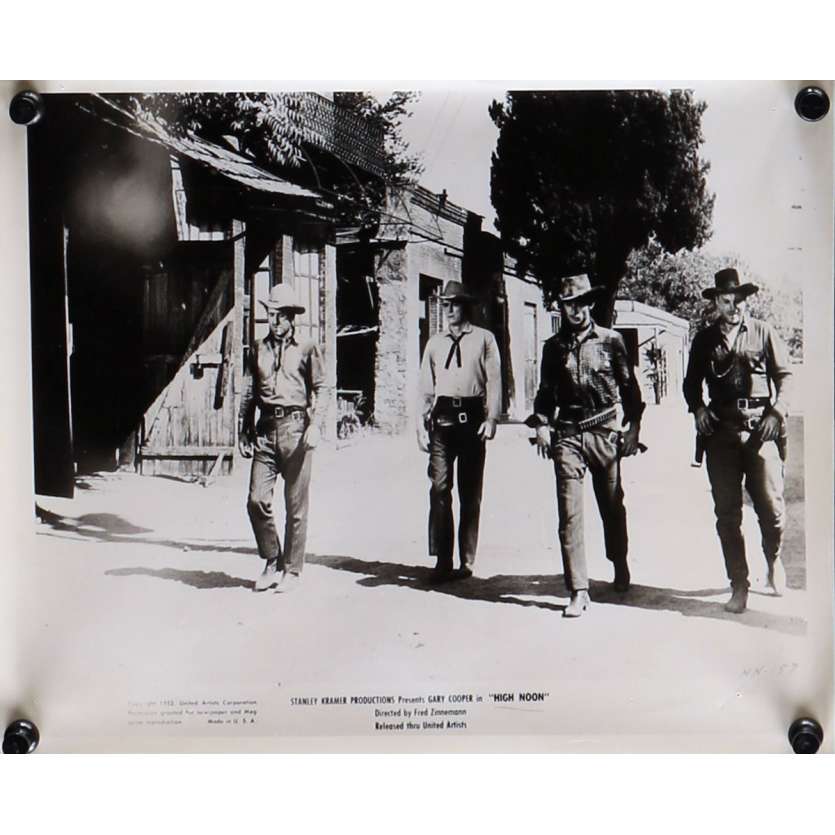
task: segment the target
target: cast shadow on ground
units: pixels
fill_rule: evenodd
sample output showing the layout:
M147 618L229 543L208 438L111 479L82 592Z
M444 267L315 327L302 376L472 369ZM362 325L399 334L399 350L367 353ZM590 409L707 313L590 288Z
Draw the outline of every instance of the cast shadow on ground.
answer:
M436 585L430 585L430 568L380 561L367 561L344 555L331 556L308 554L305 561L334 569L366 575L357 581L359 585L370 587L392 585L428 592L435 592L465 599L533 607L559 612L565 609L569 597L563 575L496 575L485 578L477 577ZM777 615L750 608L740 616L725 612L723 606L727 588L717 588L682 590L634 584L626 595L616 593L609 582L590 580L590 595L593 603L635 607L650 610L676 612L686 617L699 617L729 621L750 627L765 629L792 635L805 635L806 622L798 617ZM564 603L554 603L536 596L566 598ZM713 601L700 599L722 594L723 600Z
M254 581L233 577L221 571L184 570L171 568L153 569L142 567L130 567L106 570L104 575L123 577L144 576L179 582L200 590L237 588L254 589Z
M36 514L43 526L48 526L58 536L69 534L91 539L99 543L112 544L137 544L171 548L182 552L237 553L243 555L257 555L257 548L235 543L215 545L213 541L196 538L185 538L180 540L164 539L137 535L151 533L151 529L136 526L116 514L105 513L87 514L74 518L53 513L36 505Z

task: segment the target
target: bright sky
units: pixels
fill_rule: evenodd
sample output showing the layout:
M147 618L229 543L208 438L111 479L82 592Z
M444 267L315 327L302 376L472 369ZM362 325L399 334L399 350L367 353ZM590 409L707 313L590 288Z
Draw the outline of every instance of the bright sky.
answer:
M716 83L690 83L674 85L693 88L697 97L709 104L702 121L705 140L701 154L712 163L708 186L716 195L713 223L714 234L705 249L714 254L737 253L765 282L799 282L810 279L811 262L808 251L819 236L813 213L827 198L831 184L821 173L820 163L828 148L831 155L831 115L820 124L805 123L796 116L792 105L798 82ZM425 87L404 130L413 149L421 154L426 170L420 182L437 193L446 188L451 201L485 216L484 228L493 229L494 212L489 197L490 156L495 147L497 131L486 111L493 98L504 99L504 88L492 83Z

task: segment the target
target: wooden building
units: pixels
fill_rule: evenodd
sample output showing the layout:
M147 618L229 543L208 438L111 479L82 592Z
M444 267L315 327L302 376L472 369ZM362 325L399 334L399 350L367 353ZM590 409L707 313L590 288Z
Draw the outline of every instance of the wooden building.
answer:
M32 345L36 492L72 496L75 474L126 466L147 474L188 475L229 472L235 457L237 403L251 343L267 331L266 317L259 301L278 282L292 283L307 312L296 321L301 332L321 341L326 359L330 424L336 425L336 214L329 182L348 175L358 184L381 180L383 139L353 114L314 94L294 94L294 107L310 139L306 166L277 173L263 169L229 143L213 143L189 133L172 133L158 119L138 119L117 99L94 96L47 95L45 118L29 130Z
M623 336L638 379L641 385L646 404L661 404L669 399L680 400L689 350L689 322L666 311L646 304L628 299L616 299L613 327Z
M505 419L520 420L529 412L537 386L542 343L554 332L556 315L544 310L541 288L532 280L518 274L513 263L503 255L499 237L482 229L483 217L451 202L446 192L436 193L419 186L389 191L376 236L365 242L352 241L345 235L338 239L339 320L337 377L339 394L349 397L359 392L372 406L375 426L392 434L410 430L415 419L419 365L428 338L445 327L439 296L448 280L462 281L478 299L474 312L475 323L493 330L502 357L503 385L503 412Z
M46 117L29 129L32 344L36 492L72 496L75 474L129 467L143 474L196 478L229 473L236 463L238 402L251 344L268 330L263 301L275 283L291 283L306 310L296 327L322 344L327 373L326 422L330 436L360 406L365 420L391 434L413 426L420 358L428 337L444 327L439 295L447 280L463 281L479 296L475 321L494 330L502 356L504 415L521 420L530 408L536 388L541 345L556 327L536 284L516 274L496 236L481 229L483 218L420 186L397 189L384 186L383 136L355 114L317 94L293 93L288 106L304 136L303 165L262 168L228 136L210 140L169 126L161 118L138 118L123 97L47 95ZM373 202L366 190L386 195L374 223L353 224L345 207L345 193L359 193L365 206Z

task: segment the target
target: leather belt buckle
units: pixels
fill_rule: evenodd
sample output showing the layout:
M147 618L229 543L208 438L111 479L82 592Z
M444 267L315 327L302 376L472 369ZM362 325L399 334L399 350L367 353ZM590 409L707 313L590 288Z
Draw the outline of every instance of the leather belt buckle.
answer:
M741 398L736 400L736 408L740 411L744 411L748 410L749 406L748 404L749 402L747 398Z
M468 421L468 416L466 412L459 412L457 417L459 424L466 424Z
M460 397L453 397L452 400L452 404L454 408L460 408L462 405L462 398Z

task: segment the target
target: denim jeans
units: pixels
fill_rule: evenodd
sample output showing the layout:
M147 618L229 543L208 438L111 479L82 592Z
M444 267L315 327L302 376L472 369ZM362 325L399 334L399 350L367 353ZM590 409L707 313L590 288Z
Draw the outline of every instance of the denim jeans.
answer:
M556 479L558 520L558 531L562 554L566 586L571 591L585 590L589 587L584 540L583 503L583 482L587 468L591 472L593 487L603 526L606 557L616 565L626 563L628 548L626 513L620 475L620 463L616 432L610 427L600 427L555 441L552 450Z
M748 588L748 569L744 539L741 531L743 498L742 493L743 482L751 498L761 531L763 553L767 562L771 564L780 556L785 521L784 484L784 466L776 443L772 442L756 445L749 444L750 433L720 426L706 441L706 463L713 496L717 530L723 553L728 577L733 588Z
M259 421L256 432L247 508L254 532L260 556L264 559L278 558L279 566L294 574L300 574L303 567L306 542L309 499L309 488L313 453L303 448L302 439L306 426L305 414L298 412L282 418ZM276 481L279 474L283 477L286 515L283 551L276 531L272 503Z
M454 527L452 500L455 465L457 460L458 491L461 515L458 532L459 558L462 566L472 566L476 557L485 457L485 442L478 437L477 431L480 421L472 420L465 424L433 427L430 437L430 448L428 474L431 481L429 522L428 526L429 554L436 557L438 570L448 571L453 569Z

